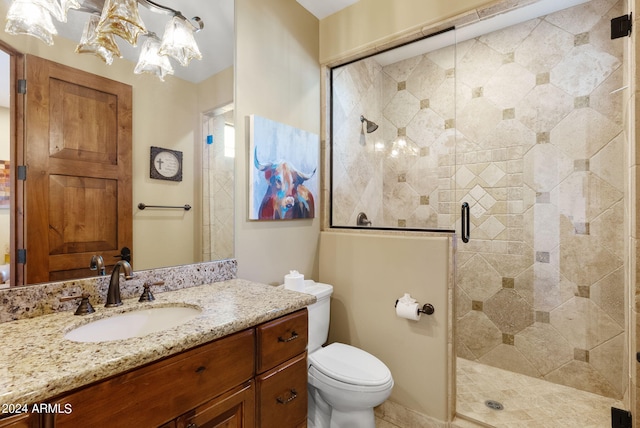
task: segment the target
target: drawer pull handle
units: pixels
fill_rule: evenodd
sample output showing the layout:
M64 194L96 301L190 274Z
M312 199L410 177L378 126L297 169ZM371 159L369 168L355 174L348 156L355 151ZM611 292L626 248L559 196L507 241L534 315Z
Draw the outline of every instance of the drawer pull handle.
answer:
M278 342L289 342L294 340L298 338L300 336L294 331L293 331L290 338L285 339L281 337L278 337Z
M194 371L197 373L201 373L205 371L206 369L206 367L205 366L201 366L199 367Z
M190 423L185 427L188 428L198 428L198 425L195 423Z
M291 396L289 398L285 399L278 397L276 399L279 404L286 404L292 401L297 398L297 393L295 389L291 389L290 392Z

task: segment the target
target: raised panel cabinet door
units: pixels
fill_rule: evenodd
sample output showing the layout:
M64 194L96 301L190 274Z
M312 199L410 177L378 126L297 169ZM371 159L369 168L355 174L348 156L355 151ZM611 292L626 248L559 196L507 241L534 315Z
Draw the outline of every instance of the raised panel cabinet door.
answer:
M255 388L252 380L240 386L200 406L177 419L177 428L253 428L255 425Z
M27 86L24 122L24 159L17 159L26 165L27 171L24 187L24 231L18 231L18 246L27 249L23 273L19 268L16 279L23 284L90 276L88 265L93 254L102 255L107 265L114 265L122 247L132 248L132 86L85 72L28 54L25 61Z

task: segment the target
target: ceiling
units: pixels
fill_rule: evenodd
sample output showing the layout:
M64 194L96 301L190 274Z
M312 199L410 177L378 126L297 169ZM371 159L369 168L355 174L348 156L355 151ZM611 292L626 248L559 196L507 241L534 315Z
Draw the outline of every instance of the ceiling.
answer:
M234 51L234 0L156 0L157 3L179 11L187 18L200 17L204 23L204 29L194 35L203 56L203 60L192 60L188 67L183 67L171 59L174 70L174 76L195 83L199 82L233 65ZM299 4L319 19L323 18L359 1L357 0L297 0ZM68 13L68 22L65 24L53 21L60 36L75 42L79 42L88 14L71 9ZM164 26L170 16L154 12L141 5L139 9L141 18L148 30L161 36L164 31ZM117 42L124 58L132 62L137 62L140 47L145 37L139 37L137 49L122 41ZM8 55L0 55L0 88L8 88ZM8 93L0 89L0 106L8 106ZM92 5L103 0L85 0ZM12 0L0 0L9 5Z
M297 0L297 2L319 19L322 19L338 11L355 3L360 0Z

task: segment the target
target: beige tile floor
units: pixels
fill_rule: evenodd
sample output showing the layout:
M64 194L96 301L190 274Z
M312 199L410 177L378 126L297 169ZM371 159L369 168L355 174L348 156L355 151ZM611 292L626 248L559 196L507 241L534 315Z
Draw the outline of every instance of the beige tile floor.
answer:
M380 418L376 417L376 428L402 428L404 427L399 427L396 425L390 422L384 420Z
M610 412L611 407L625 408L623 403L615 400L561 385L554 384L534 378L510 372L458 358L457 363L457 399L456 408L459 415L475 420L497 428L523 428L527 427L546 428L606 428L611 426ZM505 408L500 411L490 409L483 403L488 399L499 401Z

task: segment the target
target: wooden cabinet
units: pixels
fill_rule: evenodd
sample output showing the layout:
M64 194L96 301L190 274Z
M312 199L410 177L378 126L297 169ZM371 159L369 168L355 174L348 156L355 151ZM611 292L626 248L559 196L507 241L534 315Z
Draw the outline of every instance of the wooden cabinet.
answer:
M308 329L307 309L295 313L264 324L256 328L257 348L257 369L256 384L257 388L256 411L257 426L267 428L294 428L306 426L307 406L307 357L306 352Z
M201 346L177 355L82 389L53 401L54 404L71 405L72 411L67 414L58 414L53 416L54 426L75 428L81 426L108 427L157 427L254 377L254 330L250 329Z
M308 340L308 317L307 310L303 309L294 313L260 325L256 329L257 348L256 367L257 373L261 373L274 367L295 356L305 352Z
M250 381L234 389L211 401L200 406L184 415L180 416L176 421L176 428L243 428L255 426L255 414L254 409L255 391L254 382Z
M37 428L39 425L39 418L34 414L30 414L27 413L23 414L17 414L6 418L0 419L0 428Z
M307 375L306 352L256 377L257 394L256 412L260 427L296 427L306 420L307 412Z
M302 310L225 337L178 354L76 390L48 401L49 408L70 409L69 411L43 415L29 414L13 416L0 420L0 428L120 427L163 428L300 428L306 426L307 404L307 366L306 359L307 333L307 309Z

